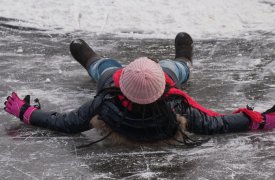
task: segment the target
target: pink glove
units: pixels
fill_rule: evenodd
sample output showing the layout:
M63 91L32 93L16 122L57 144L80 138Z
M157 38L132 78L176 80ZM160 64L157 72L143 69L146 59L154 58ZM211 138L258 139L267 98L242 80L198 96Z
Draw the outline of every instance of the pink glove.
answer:
M7 97L7 101L3 104L5 104L5 108L4 106L5 111L21 119L24 123L29 124L31 115L36 109L37 111L37 107L33 106L30 106L30 97L29 95L25 96L24 100L20 99L14 91L12 94L12 95Z
M267 114L265 114L266 119L266 123L264 127L264 129L268 130L271 129L275 128L275 112Z
M275 127L275 104L272 108L263 113L262 114L263 118L264 116L264 122L262 123L253 122L251 128L252 129L262 129L267 130L274 129Z

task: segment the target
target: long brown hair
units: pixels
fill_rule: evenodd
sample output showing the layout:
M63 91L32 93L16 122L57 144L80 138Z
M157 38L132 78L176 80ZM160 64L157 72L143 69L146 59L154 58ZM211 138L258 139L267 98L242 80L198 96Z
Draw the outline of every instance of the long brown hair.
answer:
M180 116L178 113L176 116L177 117L177 121L179 125L179 129L174 136L174 137L169 139L157 141L152 143L136 141L130 139L118 133L112 131L112 129L108 127L108 125L102 120L101 119L99 115L94 116L90 121L90 126L96 129L96 130L101 136L105 136L109 134L111 135L109 136L111 140L114 144L123 145L149 145L147 144L153 145L174 144L178 144L178 142L174 139L182 140L186 139L186 135L183 134L184 131L184 134L187 130L187 120L184 116Z

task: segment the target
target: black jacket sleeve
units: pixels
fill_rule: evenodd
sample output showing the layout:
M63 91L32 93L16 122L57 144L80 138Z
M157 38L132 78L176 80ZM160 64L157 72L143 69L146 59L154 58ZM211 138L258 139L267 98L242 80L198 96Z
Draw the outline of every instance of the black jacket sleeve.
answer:
M229 115L225 115L213 117L201 112L197 109L190 107L185 110L184 117L185 115L188 120L188 127L187 127L189 131L198 134L215 134L222 133L249 131L250 120L246 115L242 113Z
M87 102L77 109L68 113L64 113L50 112L46 112L41 110L37 110L32 113L30 121L30 124L33 125L63 132L68 133L77 133L85 131L91 129L90 125L90 121L91 119L95 114L95 104L93 100Z

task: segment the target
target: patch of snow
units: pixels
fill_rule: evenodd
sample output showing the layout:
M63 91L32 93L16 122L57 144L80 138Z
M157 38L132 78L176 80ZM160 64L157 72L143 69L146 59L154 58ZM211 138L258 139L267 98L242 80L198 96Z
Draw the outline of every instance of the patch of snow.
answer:
M19 53L23 53L23 48L21 47L19 47L16 52Z
M216 0L199 0L195 1L181 0L153 0L149 1L143 0L138 1L132 0L127 1L123 0L107 0L103 1L99 0L84 0L80 2L75 0L60 1L52 0L45 1L27 0L22 1L12 0L0 0L1 5L0 10L2 17L19 19L21 21L8 22L18 25L63 32L81 31L85 31L98 34L112 33L121 36L126 36L138 38L173 38L179 32L184 31L189 32L194 38L227 38L242 37L244 38L252 36L256 31L275 32L275 23L274 19L275 15L274 7L267 1L255 0L244 0L240 2L239 0L224 1Z

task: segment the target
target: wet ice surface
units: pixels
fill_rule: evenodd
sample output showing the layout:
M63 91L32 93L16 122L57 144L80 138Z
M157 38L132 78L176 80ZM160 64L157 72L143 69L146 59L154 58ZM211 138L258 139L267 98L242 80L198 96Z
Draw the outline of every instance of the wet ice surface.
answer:
M77 146L96 140L100 137L92 130L81 134L69 135L31 126L24 125L17 119L0 110L0 177L5 179L110 179L114 178L137 179L163 178L206 179L274 179L275 135L274 131L264 132L250 132L212 136L210 141L196 148L158 147L125 147L112 145L108 140L84 149L77 149ZM149 56L161 59L170 58L174 56L173 40L149 39L126 39L103 36L92 37L86 34L47 34L40 32L20 31L1 27L0 54L0 99L1 105L12 91L17 91L20 96L30 94L32 98L38 97L42 104L42 109L63 112L73 110L95 95L95 85L80 65L72 59L69 53L69 44L72 39L80 37L85 39L95 50L105 56L113 57L120 60L124 64L140 56ZM271 38L274 34L264 34L253 40L234 39L216 40L196 40L193 74L189 83L184 87L187 92L202 104L217 111L229 113L238 107L249 104L261 111L275 103L275 40Z

